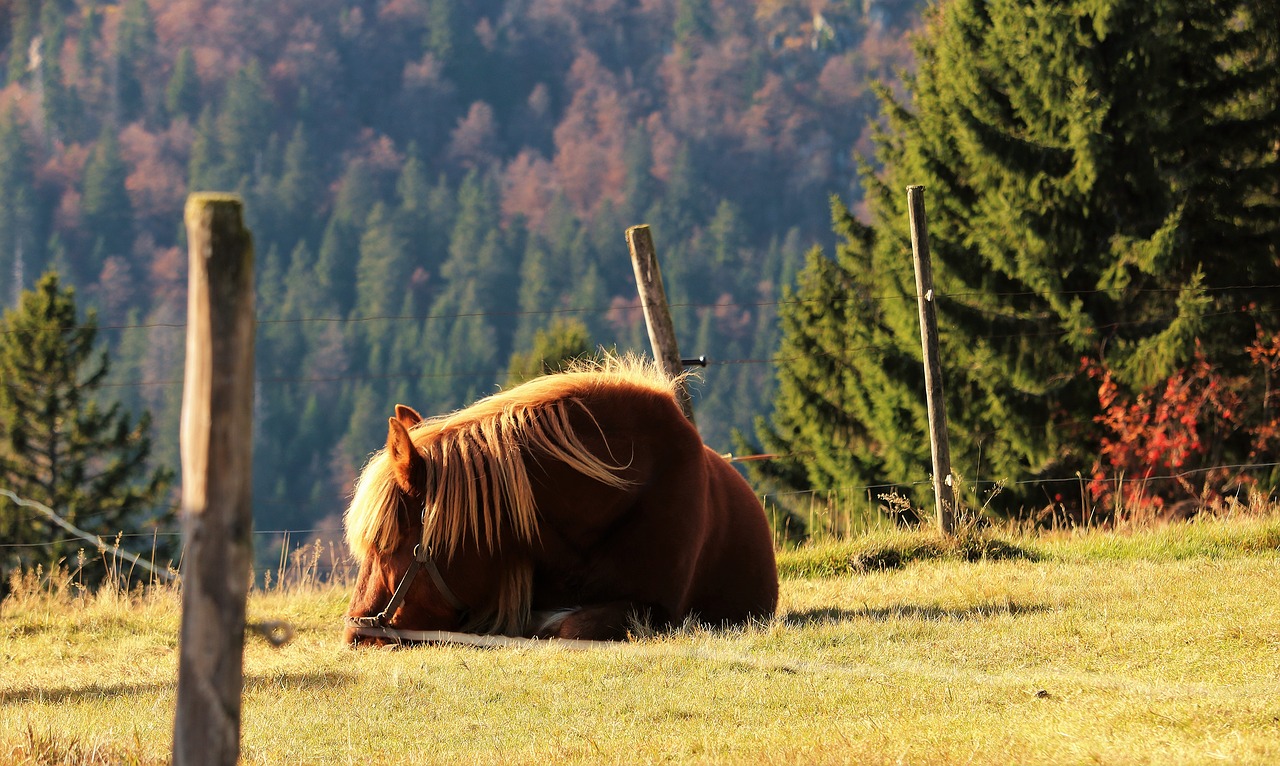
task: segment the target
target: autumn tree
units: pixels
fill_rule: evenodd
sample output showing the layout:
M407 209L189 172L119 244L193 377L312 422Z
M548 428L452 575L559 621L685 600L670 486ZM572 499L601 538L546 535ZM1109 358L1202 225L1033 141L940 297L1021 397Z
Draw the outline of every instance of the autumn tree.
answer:
M885 95L888 126L877 142L884 175L865 175L872 221L865 226L838 204L833 214L842 242L833 259L815 254L784 304L775 416L758 431L769 450L795 456L808 486L907 484L928 477L928 443L904 187L925 185L951 434L953 467L967 479L1011 480L1005 498L1010 508L1054 501L1055 488L1036 482L1088 471L1099 444L1097 384L1080 360L1103 366L1122 391L1140 391L1169 378L1194 360L1198 339L1209 363L1222 371L1243 371L1257 326L1277 330L1276 284L1280 283L1280 80L1280 12L1274 4L1201 0L1040 2L963 0L936 6L919 47L919 65L903 101ZM1239 446L1222 455L1228 460L1246 457Z
M107 353L95 351L97 329L95 313L79 318L73 288L63 288L55 271L45 274L34 289L23 293L18 308L6 312L0 324L0 485L25 499L46 504L73 525L109 540L116 536L153 530L172 513L156 506L163 501L173 474L166 468L150 468L150 417L145 413L136 421L117 404L108 404L98 396L108 373ZM71 556L84 543L64 540L66 534L43 517L8 502L0 502L0 537L10 544L1 560L4 573L41 564L50 567ZM104 572L92 568L84 577L92 582Z

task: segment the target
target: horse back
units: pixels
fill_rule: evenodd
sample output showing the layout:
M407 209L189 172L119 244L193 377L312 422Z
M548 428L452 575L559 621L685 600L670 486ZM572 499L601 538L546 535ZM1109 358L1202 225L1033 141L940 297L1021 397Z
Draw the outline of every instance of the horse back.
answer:
M572 417L579 436L601 458L619 466L627 485L610 488L560 466L530 461L542 520L540 567L544 573L542 591L548 602L626 597L676 622L693 613L706 622L738 622L771 616L777 604L777 575L772 536L759 501L748 484L727 461L704 445L695 427L686 419L672 396L644 389L610 389L582 397L582 410Z

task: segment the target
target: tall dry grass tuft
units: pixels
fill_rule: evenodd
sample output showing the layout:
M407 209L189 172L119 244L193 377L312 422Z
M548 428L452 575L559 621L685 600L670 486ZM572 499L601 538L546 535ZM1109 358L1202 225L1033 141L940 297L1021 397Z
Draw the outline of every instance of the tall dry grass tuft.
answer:
M318 537L291 549L289 536L287 532L282 541L278 563L274 570L269 569L263 572L260 590L267 593L307 593L330 588L346 589L353 585L357 571L357 564L341 544L332 539L323 539Z
M142 742L136 739L130 747L106 740L86 741L77 737L50 731L39 732L29 723L26 728L25 739L13 746L8 752L0 751L0 759L15 766L142 766L167 763L167 759L148 756Z

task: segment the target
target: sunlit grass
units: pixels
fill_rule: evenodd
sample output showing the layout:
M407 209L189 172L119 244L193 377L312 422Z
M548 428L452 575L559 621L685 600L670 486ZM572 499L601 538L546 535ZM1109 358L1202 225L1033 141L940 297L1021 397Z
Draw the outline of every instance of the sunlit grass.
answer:
M298 631L293 643L277 650L255 636L247 641L242 739L244 763L630 763L663 762L768 763L1272 763L1280 761L1280 555L1275 517L1201 521L1120 536L1095 532L1047 537L1006 535L997 555L973 555L975 543L940 545L925 533L884 532L880 538L782 552L783 598L779 617L768 624L730 632L693 629L597 651L573 652L553 647L489 650L448 647L352 651L338 643L347 590L315 584L252 594L249 620L288 620ZM171 588L149 595L84 595L36 589L4 601L0 615L0 706L0 763L166 763L170 754L179 600ZM848 568L852 556L896 550L899 560L892 566Z

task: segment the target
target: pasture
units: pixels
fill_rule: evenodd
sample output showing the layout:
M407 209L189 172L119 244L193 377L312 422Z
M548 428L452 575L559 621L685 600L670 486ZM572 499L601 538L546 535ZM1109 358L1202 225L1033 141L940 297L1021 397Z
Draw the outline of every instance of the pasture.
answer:
M938 544L925 533L887 533L781 553L782 601L776 620L734 632L688 629L599 650L570 651L550 645L511 649L444 647L355 651L340 645L341 616L350 592L340 585L275 588L250 595L250 620L287 619L298 635L279 650L251 635L246 644L242 756L244 763L846 763L1109 764L1274 763L1280 761L1280 515L1258 518L1211 520L1121 535L1094 532L1043 538L1017 537L962 550ZM75 589L31 586L0 606L0 763L167 763L171 739L179 614L177 593L72 595Z

